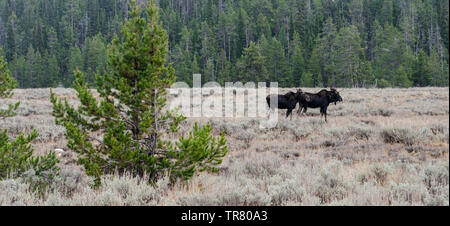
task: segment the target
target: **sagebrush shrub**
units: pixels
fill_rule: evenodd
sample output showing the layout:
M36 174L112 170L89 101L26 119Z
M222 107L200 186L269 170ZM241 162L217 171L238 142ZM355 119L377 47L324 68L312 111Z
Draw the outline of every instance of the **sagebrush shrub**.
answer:
M448 187L449 185L449 166L448 161L446 164L430 165L426 166L421 173L421 177L423 182L428 190L430 194L434 195L438 193L439 189L439 187Z
M401 183L399 184L392 184L390 189L389 189L391 197L394 201L393 205L410 205L420 203L422 203L427 195L427 192L423 185L419 184L415 184L415 185Z
M313 128L310 126L306 124L305 124L301 127L296 127L292 128L292 133L296 141L307 138L309 135L313 133Z
M23 181L15 179L6 179L4 180L0 180L0 206L18 206L31 205L35 205L40 204L36 200L35 194L28 191L32 189L29 184L23 182Z
M250 160L243 163L244 167L243 172L246 174L251 175L254 177L265 177L277 174L281 165L281 160L278 156L270 157L270 155L261 154L261 156L256 159Z
M194 192L196 193L184 194L180 195L175 202L179 205L184 206L214 206L218 205L218 203L217 196L212 194L205 194L201 192ZM239 202L235 202L233 203L237 203Z
M268 193L271 198L271 205L285 205L288 203L296 203L297 205L301 203L305 194L305 189L300 185L298 183L295 179L289 179L279 184L271 185L268 188Z
M360 125L355 125L357 126L350 127L348 133L347 131L347 135L354 137L358 140L369 140L373 133L373 130L370 128L366 126Z
M247 129L249 130L242 130L237 132L233 134L233 137L238 140L244 141L246 145L247 149L250 146L251 142L257 135L253 130Z
M443 134L447 131L449 130L449 128L441 124L434 124L429 127L430 130L434 135Z
M425 138L421 132L406 128L386 128L388 129L383 129L381 132L381 136L383 139L385 143L399 143L407 145L412 145L417 144L424 141L420 138Z
M336 200L341 200L345 198L348 194L348 185L344 183L341 177L333 173L327 172L323 172L316 186L314 191L314 195L320 199L320 203L323 204L329 203Z
M377 183L383 185L385 184L390 173L390 169L387 166L378 164L371 167L371 173Z

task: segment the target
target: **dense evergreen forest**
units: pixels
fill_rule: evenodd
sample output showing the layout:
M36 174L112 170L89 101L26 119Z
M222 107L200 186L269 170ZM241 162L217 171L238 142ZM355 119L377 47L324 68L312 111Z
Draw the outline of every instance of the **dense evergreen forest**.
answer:
M169 61L175 65L177 81L191 82L193 73L201 73L203 81L217 81L221 83L231 81L276 81L283 87L335 86L340 87L374 87L449 86L449 80L449 16L449 1L445 0L160 0L156 1L160 9L161 22L169 35ZM58 86L70 87L74 78L73 71L77 68L87 73L90 82L94 81L95 73L106 71L106 56L107 46L115 34L119 35L120 25L127 16L128 6L125 0L0 0L0 46L13 76L22 88Z

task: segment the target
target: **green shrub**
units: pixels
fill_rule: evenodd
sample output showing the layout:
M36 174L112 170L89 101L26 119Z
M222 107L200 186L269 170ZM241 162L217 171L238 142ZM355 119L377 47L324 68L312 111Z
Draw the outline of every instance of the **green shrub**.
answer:
M35 130L27 136L21 133L15 139L11 140L7 135L8 131L0 127L0 181L9 178L21 178L30 183L33 190L38 190L42 193L50 184L58 173L59 169L56 165L58 162L54 152L46 155L37 157L33 156L33 150L30 144L33 140L37 138L38 134ZM10 75L2 56L0 58L0 99L12 97L12 89L15 89L16 83ZM18 102L15 104L10 104L6 110L0 110L0 120L15 115L15 111L18 107L20 103Z
M200 129L196 123L193 130L187 138L183 137L176 144L178 152L171 152L171 156L174 160L173 164L169 167L169 174L172 180L176 177L186 180L190 179L194 175L195 171L200 171L217 172L220 170L216 166L222 163L222 159L226 154L228 150L224 136L224 134L217 138L211 137L211 131L212 129L208 123Z
M384 79L380 79L378 82L378 88L383 88L392 87L392 84L388 81Z
M12 96L13 95L12 91L16 86L17 85L15 80L10 76L6 61L5 62L3 56L1 56L1 48L0 50L0 99L8 98ZM7 109L0 109L0 119L3 119L7 117L14 116L15 112L14 111L18 108L20 103L18 102L15 104L9 104Z
M56 165L59 161L56 157L54 151L47 155L36 157L32 156L34 150L31 147L30 142L35 139L38 135L36 131L34 131L26 137L22 133L14 140L9 139L5 130L0 133L0 179L2 180L8 178L16 178L20 177L24 179L32 185L33 189L38 189L41 191L50 185L57 174L59 169Z

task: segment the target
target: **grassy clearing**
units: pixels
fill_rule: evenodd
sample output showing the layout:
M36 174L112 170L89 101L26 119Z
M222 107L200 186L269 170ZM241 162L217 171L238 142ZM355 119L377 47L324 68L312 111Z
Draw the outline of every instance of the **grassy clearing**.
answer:
M449 101L448 88L412 88L408 89L340 89L344 102L329 106L329 122L325 123L320 118L319 109L308 109L308 116L299 117L294 114L293 120L284 119L284 111L279 112L279 125L272 129L258 129L259 118L224 119L220 118L205 119L191 118L185 122L178 135L184 135L194 122L211 123L215 134L225 131L230 149L218 174L200 174L187 184L177 184L173 187L169 187L166 180L162 180L156 185L146 185L145 179L128 176L105 176L101 187L97 191L90 188L90 178L86 177L81 167L76 166L76 155L66 148L63 129L55 125L52 117L48 89L15 90L14 98L9 102L22 101L17 117L7 118L0 128L9 128L11 136L37 129L40 135L33 145L39 155L59 147L66 151L60 156L62 173L45 196L39 197L31 192L28 185L19 180L0 181L0 205L449 205ZM58 96L65 96L75 105L75 92L70 89L54 89ZM308 92L315 92L319 90L304 88ZM283 89L282 92L295 89Z

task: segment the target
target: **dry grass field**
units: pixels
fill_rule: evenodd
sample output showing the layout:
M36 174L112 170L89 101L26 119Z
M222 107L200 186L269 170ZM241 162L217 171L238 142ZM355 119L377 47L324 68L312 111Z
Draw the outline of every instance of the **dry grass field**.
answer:
M35 129L41 134L33 144L38 155L59 147L66 151L60 157L61 174L52 189L41 198L32 193L27 185L17 180L0 181L0 205L449 205L449 88L412 88L407 89L338 89L344 101L328 108L328 124L321 120L318 109L308 109L308 115L300 117L295 114L292 120L284 118L285 110L279 110L279 124L273 129L259 129L259 118L215 118L211 119L191 118L184 122L179 135L186 134L196 121L202 124L210 122L216 135L225 130L229 151L217 174L202 173L186 184L178 184L173 187L168 186L167 180L160 180L156 186L149 186L144 179L127 176L105 176L101 187L95 191L89 187L91 181L84 173L82 167L76 165L76 155L65 148L64 127L56 126L51 115L52 106L49 100L49 89L16 89L14 97L5 103L22 102L17 116L1 121L1 128L7 128L12 136ZM53 89L58 96L66 96L72 105L78 103L73 89ZM308 92L316 92L320 89L304 88ZM282 89L281 93L296 89Z

